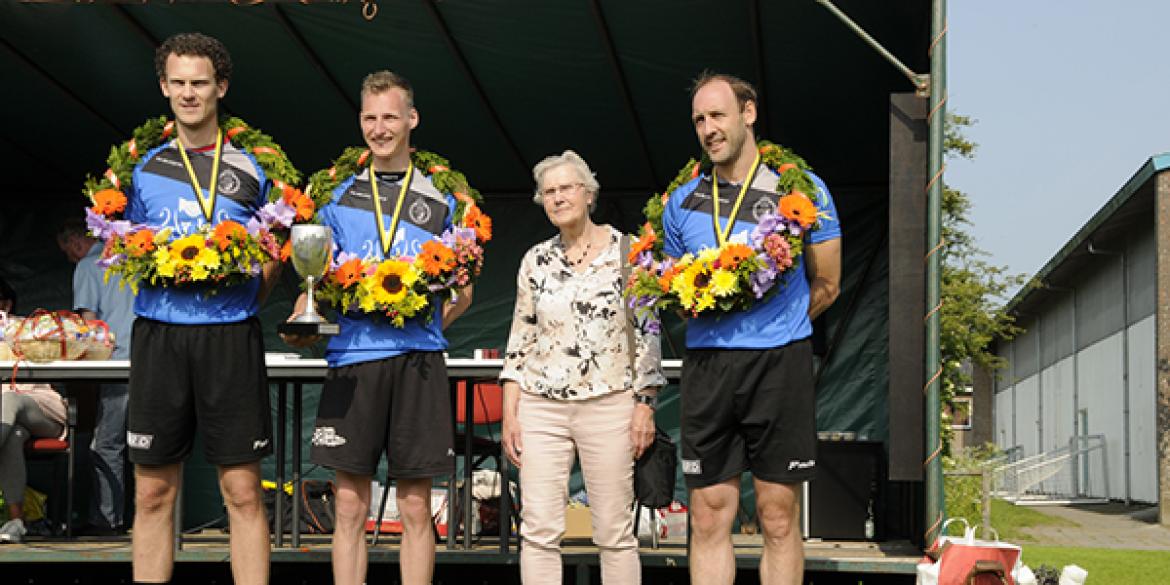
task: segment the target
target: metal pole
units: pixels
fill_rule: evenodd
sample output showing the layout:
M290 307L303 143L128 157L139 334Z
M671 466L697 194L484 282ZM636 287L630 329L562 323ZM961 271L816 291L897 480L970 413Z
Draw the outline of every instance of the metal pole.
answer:
M854 21L829 0L815 0L827 9L853 31L867 44L902 73L918 90L920 95L929 88L933 91L935 85L923 76L917 74L904 64L895 56L886 49ZM934 30L931 39L937 38L938 31ZM932 74L936 73L932 60Z
M930 91L928 174L931 178L928 184L927 245L935 251L927 257L926 293L927 306L931 308L926 319L926 376L929 382L925 390L926 449L934 450L926 461L925 494L926 543L933 542L944 520L945 501L941 459L940 416L940 316L938 310L940 305L941 264L936 245L941 242L941 212L944 126L945 122L946 78L946 0L934 0L932 9Z

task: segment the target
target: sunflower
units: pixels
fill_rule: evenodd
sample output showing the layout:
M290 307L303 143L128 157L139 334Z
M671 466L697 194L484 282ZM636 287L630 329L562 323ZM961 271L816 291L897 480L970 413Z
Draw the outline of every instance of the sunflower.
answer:
M246 228L240 223L230 220L225 220L216 225L212 237L221 252L225 251L234 244L242 243L248 236Z
M711 273L708 265L700 261L687 266L671 281L671 288L678 296L680 301L684 307L690 309L695 303L698 298L708 294L707 290L711 280Z
M817 208L805 194L795 190L779 199L779 210L782 215L790 220L797 221L802 228L808 228L816 221L817 213Z
M738 267L741 262L755 255L754 251L750 247L743 244L735 243L731 243L721 249L718 260L721 267L729 270L733 270Z
M457 264L454 252L440 241L436 240L428 240L422 244L421 252L418 258L422 271L431 276L438 276L455 269Z
M738 280L734 272L722 269L717 269L711 275L709 286L710 293L717 297L724 297L732 294L738 291Z
M333 272L332 277L335 282L343 288L347 288L361 281L365 273L365 268L361 259L357 258L353 258L343 263Z
M490 241L492 237L492 222L490 217L482 213L476 205L473 203L467 206L463 219L463 223L464 227L473 228L479 241L484 242Z
M126 197L121 191L113 189L104 189L94 193L92 198L94 203L92 210L98 214L107 216L124 211L127 201Z
M161 248L155 253L158 260L160 251L166 258L166 262L159 262L159 274L172 277L177 273L187 273L194 280L205 280L211 271L220 267L220 256L208 247L205 239L200 233L194 233L174 241L166 248Z
M386 260L380 264L374 274L362 280L362 286L367 293L362 302L363 308L370 307L367 311L371 311L377 306L386 306L396 304L405 298L418 278L418 274L411 264L398 260Z
M153 231L149 229L141 229L126 236L124 243L125 248L128 255L136 258L141 257L155 249L154 237L155 235Z

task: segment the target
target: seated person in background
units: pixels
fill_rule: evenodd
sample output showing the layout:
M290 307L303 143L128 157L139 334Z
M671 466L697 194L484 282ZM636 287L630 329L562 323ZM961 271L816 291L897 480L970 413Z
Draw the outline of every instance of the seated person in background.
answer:
M0 543L21 543L27 531L23 521L23 503L26 484L26 474L24 454L24 442L31 437L60 437L64 435L66 412L66 406L61 396L49 386L44 384L12 384L4 383L0 400L0 489L7 504L9 520L0 527Z

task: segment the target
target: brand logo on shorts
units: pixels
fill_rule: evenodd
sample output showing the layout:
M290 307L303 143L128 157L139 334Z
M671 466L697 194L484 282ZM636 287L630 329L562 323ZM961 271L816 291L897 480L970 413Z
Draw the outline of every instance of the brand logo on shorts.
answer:
M127 444L131 449L149 450L152 444L153 439L153 435L142 434L131 432L127 432Z
M681 462L683 473L687 475L697 475L702 473L700 460L691 460L683 459Z
M255 440L253 444L253 451L264 449L269 443L269 439L262 439L260 440Z
M793 460L788 463L788 471L791 471L795 469L808 469L815 468L816 463L815 460L799 461L801 460Z
M333 427L317 427L314 431L311 441L312 445L323 447L338 447L347 443L347 439L337 433Z
M454 457L455 453L453 449L448 447L447 451L446 456L450 457Z

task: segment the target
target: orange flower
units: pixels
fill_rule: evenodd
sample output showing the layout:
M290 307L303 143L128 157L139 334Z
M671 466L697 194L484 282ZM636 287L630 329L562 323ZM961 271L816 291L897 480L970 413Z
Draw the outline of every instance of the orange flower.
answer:
M669 291L671 282L681 271L680 266L674 265L660 276L658 280L658 284L663 291Z
M129 234L124 240L126 250L129 256L136 257L141 257L155 249L155 245L154 241L155 235L153 231L149 229L142 229Z
M491 241L492 236L492 222L490 217L482 213L475 204L469 204L464 215L463 220L464 227L474 228L478 241L483 242Z
M341 265L333 272L333 279L343 288L347 288L361 281L364 276L364 267L360 258L352 258Z
M782 163L776 170L781 174L783 174L790 170L798 168L796 164L790 163Z
M732 243L727 246L721 251L718 259L721 267L731 270L736 268L740 263L754 255L753 249L745 245L736 243Z
M315 211L315 205L311 198L308 197L300 190L290 186L284 186L282 198L285 202L296 210L295 220L300 221L307 221L311 220Z
M292 246L291 239L286 240L280 250L280 259L282 262L288 260L291 256Z
M804 193L794 190L791 193L780 198L779 206L779 210L782 215L787 218L798 222L802 228L808 228L816 221L817 209L811 201Z
M244 226L237 222L230 220L226 220L216 225L212 238L221 252L226 250L235 243L239 243L247 238L247 232Z
M441 242L437 240L428 240L422 244L420 256L423 270L426 274L433 276L438 276L446 272L453 270L456 266L456 259L453 251Z
M120 191L113 189L103 189L93 194L93 200L94 204L92 209L95 213L106 216L124 211L127 201L125 195Z
M641 235L632 244L628 258L628 262L632 264L636 262L637 257L643 252L652 250L654 244L657 240L656 235L650 223L646 222L643 226Z

